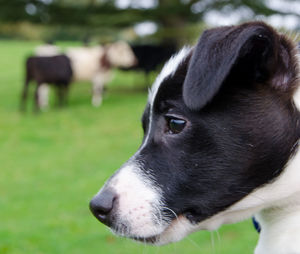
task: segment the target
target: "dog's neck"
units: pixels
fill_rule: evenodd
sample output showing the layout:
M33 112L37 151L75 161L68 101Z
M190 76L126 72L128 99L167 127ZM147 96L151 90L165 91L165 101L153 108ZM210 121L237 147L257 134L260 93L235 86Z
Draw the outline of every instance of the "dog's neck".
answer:
M299 188L297 188L295 184L287 185L287 192L293 188L294 193L266 208L260 211L255 217L260 222L261 230L259 240L255 250L255 254L264 254L268 253L277 254L287 254L300 253L300 240L299 242L300 234L300 179L297 179L299 183ZM295 156L291 159L286 167L285 171L296 171L300 172L300 148L298 143L298 148ZM300 89L298 89L294 95L294 102L297 108L300 109ZM300 176L298 172L294 177Z
M262 228L257 246L254 254L264 254L268 253L277 254L287 254L300 253L300 243L299 239L300 233L300 191L288 199L286 203L282 206L269 208L262 211L256 216Z

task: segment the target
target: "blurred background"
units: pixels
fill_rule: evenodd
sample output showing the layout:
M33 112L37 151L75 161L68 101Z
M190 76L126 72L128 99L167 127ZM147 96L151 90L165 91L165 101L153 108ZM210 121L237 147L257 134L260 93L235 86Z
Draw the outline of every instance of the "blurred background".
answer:
M251 20L264 20L290 36L296 41L300 28L300 0L110 0L0 0L0 221L0 253L206 253L252 253L258 237L250 221L224 226L220 230L212 232L197 232L180 242L162 247L151 247L116 237L92 216L88 208L89 201L109 176L125 162L137 149L143 137L140 120L147 98L147 89L154 80L164 62L184 44L193 44L204 29L219 25L229 25ZM66 53L73 71L64 104L60 102L62 84L46 86L47 78L41 81L30 72L37 69L41 76L54 78L59 65L51 56ZM95 63L96 69L84 78L75 78L78 51L88 63ZM121 41L128 46L126 53L135 57L124 65L114 58L116 43ZM24 83L29 74L32 80L24 100ZM25 61L33 55L35 60L34 64ZM55 66L54 71L48 73L43 66L48 70ZM46 63L39 58L47 56ZM93 100L95 94L103 99L98 99Z

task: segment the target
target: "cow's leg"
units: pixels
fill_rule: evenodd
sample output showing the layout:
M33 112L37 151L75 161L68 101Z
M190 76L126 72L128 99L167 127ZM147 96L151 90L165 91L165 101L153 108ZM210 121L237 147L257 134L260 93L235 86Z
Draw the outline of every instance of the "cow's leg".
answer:
M39 104L39 88L41 84L42 83L37 83L37 84L34 95L34 112L37 112L35 113L39 112L40 109Z
M92 93L92 105L96 107L100 106L102 102L103 93L104 89L104 85L110 81L111 79L111 73L110 71L107 71L99 73L98 74L94 76L92 82L93 86Z
M38 105L41 110L44 110L48 108L49 102L49 85L46 83L42 83L38 88Z
M29 82L29 78L26 77L24 84L24 85L21 97L20 109L21 111L25 111L26 107L26 102L28 95Z
M56 84L56 106L58 107L62 107L63 105L63 84L59 83L61 84Z
M99 107L102 103L102 97L104 85L104 83L100 82L95 82L93 83L92 96L92 105L96 107Z
M69 87L70 84L68 83L67 82L64 86L64 91L63 89L64 95L64 104L65 106L68 105L68 101Z
M60 107L65 106L67 103L68 86L68 84L64 83L63 83L58 86L58 101L59 99L58 103Z

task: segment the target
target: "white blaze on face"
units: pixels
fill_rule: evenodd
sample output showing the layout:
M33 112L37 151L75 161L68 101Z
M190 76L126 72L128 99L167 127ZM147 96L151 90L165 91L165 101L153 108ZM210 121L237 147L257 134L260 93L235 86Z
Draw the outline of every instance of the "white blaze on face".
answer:
M156 79L152 87L149 92L148 98L148 102L152 105L153 105L154 100L161 84L164 80L166 78L169 76L172 77L180 64L187 56L191 50L191 48L189 47L183 47L179 52L179 53L170 58L170 59L164 66L162 70Z
M155 99L156 96L160 86L164 80L168 77L172 77L179 66L188 55L190 53L191 49L190 47L185 47L181 49L178 54L173 56L164 66L161 72L156 79L152 87L149 91L148 98L148 102L150 105L149 124L148 131L146 135L145 140L140 150L144 148L148 141L150 132L151 132L153 113L153 106Z

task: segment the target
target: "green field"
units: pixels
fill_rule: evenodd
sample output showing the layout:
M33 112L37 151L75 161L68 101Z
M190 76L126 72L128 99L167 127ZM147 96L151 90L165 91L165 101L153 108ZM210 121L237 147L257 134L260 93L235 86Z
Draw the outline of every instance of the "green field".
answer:
M100 108L93 108L90 104L90 84L73 84L69 98L69 107L58 110L54 105L46 112L34 116L30 108L25 115L18 112L20 92L22 87L24 58L29 54L37 43L32 42L0 41L0 160L1 164L0 175L0 253L28 253L32 254L43 253L89 253L131 253L168 253L243 254L252 253L258 237L252 226L250 221L222 227L218 232L197 232L180 242L162 247L151 247L113 236L108 229L94 218L89 211L88 206L89 201L109 176L127 160L136 150L141 142L142 132L140 125L140 117L146 101L146 94L131 87L140 86L144 81L142 75L118 72L108 88L103 104Z

